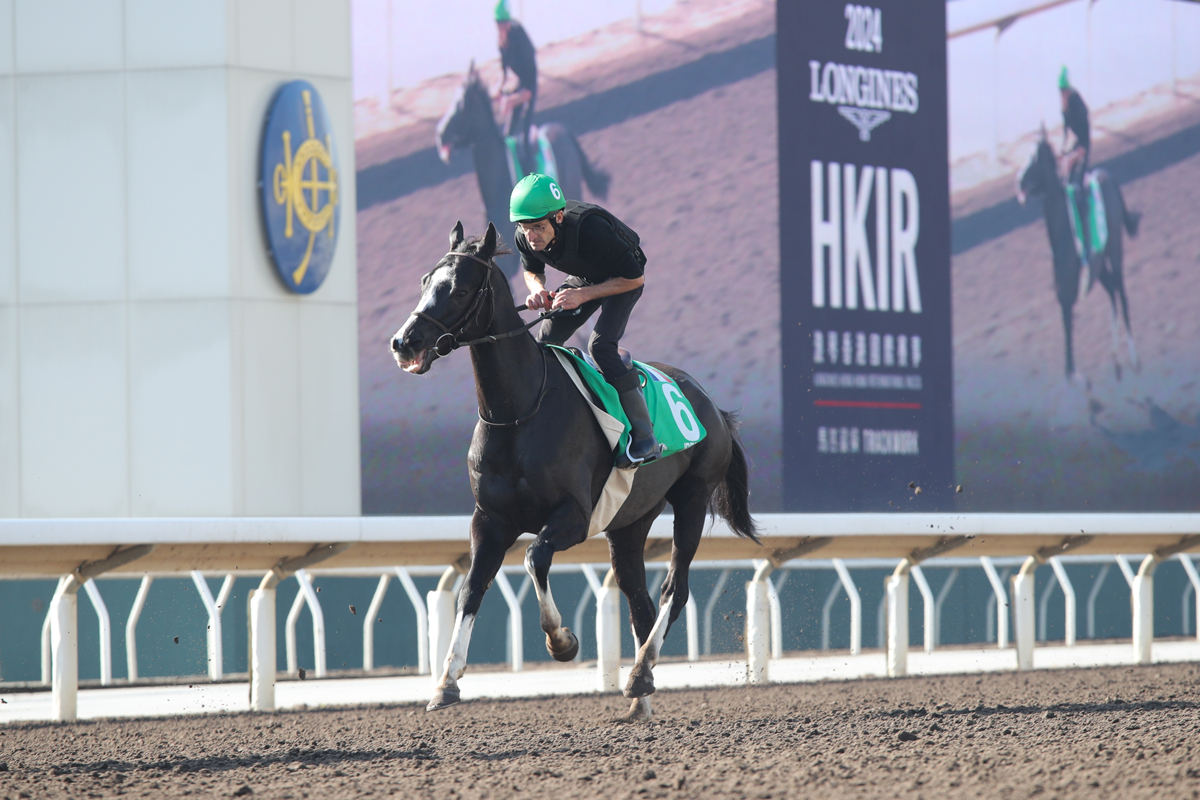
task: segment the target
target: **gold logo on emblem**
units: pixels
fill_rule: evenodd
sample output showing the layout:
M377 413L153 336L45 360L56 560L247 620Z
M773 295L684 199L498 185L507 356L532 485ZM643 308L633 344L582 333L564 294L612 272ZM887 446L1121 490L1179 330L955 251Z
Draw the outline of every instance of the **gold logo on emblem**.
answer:
M293 155L291 147L291 133L285 130L282 134L284 153L284 163L275 165L273 184L274 197L277 204L286 206L285 234L289 239L294 234L293 217L297 217L301 225L310 235L303 261L291 275L297 287L303 280L308 268L317 234L326 229L330 238L334 237L334 211L338 201L337 169L333 167L331 138L327 133L324 142L316 138L311 102L311 93L305 89L302 93L304 101L308 136ZM323 166L327 180L321 180L320 171ZM327 200L323 206L321 192L326 192Z

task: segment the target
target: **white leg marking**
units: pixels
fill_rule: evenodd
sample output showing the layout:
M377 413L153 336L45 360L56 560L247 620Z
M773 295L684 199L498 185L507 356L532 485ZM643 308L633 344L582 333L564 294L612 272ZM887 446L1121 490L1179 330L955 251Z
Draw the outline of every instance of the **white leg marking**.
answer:
M1118 357L1120 342L1120 327L1118 321L1115 299L1111 306L1111 311L1110 324L1112 335L1112 346L1114 361Z
M669 595L662 600L658 616L652 629L648 641L638 649L638 661L647 660L652 668L657 662L660 650L666 634L668 620L673 600L673 595Z
M533 566L527 552L525 560L525 567L532 580L534 589L539 603L540 624L544 632L557 639L557 633L561 627L562 621L561 615L554 602L548 578L544 593L539 585Z
M438 686L453 686L465 671L468 650L476 615L464 615L460 613L456 620L451 640L451 644L446 657L442 679Z

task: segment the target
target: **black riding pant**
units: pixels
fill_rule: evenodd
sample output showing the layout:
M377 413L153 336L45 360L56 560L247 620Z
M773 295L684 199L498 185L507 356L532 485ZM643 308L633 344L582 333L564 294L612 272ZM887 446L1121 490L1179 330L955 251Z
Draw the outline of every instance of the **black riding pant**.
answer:
M536 151L535 143L530 141L530 133L537 97L536 91L531 97L528 103L524 103L511 108L505 131L505 136L516 136L520 156L525 170L533 170L537 164L534 155Z
M607 382L621 393L639 388L638 371L626 367L618 351L619 340L623 336L631 311L643 292L640 287L630 291L590 301L582 305L578 315L554 318L543 321L537 337L538 342L561 345L599 309L600 313L589 340L589 352L601 370ZM570 277L560 288L580 288L588 284L580 278Z

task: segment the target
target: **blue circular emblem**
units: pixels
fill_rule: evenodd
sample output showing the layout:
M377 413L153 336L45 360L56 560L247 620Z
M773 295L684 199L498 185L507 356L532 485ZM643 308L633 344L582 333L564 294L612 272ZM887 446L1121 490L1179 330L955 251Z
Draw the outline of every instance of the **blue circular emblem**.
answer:
M296 80L281 86L268 111L261 149L260 189L265 226L273 262L285 286L294 293L307 294L316 290L327 276L336 248L338 232L339 176L331 126L323 103L316 89L308 81Z

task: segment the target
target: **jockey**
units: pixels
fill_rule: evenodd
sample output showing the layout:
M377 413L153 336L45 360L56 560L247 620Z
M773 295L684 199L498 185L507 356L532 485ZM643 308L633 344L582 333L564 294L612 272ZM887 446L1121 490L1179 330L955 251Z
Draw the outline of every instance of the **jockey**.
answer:
M580 310L577 315L544 320L537 336L538 342L562 345L597 309L600 313L589 340L589 351L608 383L616 389L632 430L626 466L634 466L655 459L661 450L654 434L637 370L626 366L617 348L632 310L643 292L645 259L637 234L608 211L596 205L566 200L556 182L546 175L529 174L515 186L510 199L510 221L518 223L514 241L521 256L525 282L530 292L526 304L529 309ZM549 264L570 276L555 292L546 291L545 265Z
M521 24L512 18L507 8L506 0L498 0L494 13L501 56L501 77L492 92L493 99L499 99L504 136L515 136L521 162L527 167L533 167L533 147L529 140L531 124L537 97L537 69L536 52L528 35ZM518 86L510 92L503 91L510 69L518 79Z
M1079 93L1069 82L1067 66L1063 66L1058 79L1063 117L1063 164L1067 182L1076 187L1075 195L1081 226L1081 234L1084 245L1082 249L1083 266L1089 267L1088 241L1087 198L1084 190L1083 179L1089 165L1090 149L1090 126L1088 109ZM1068 133L1074 134L1074 145L1067 150Z

